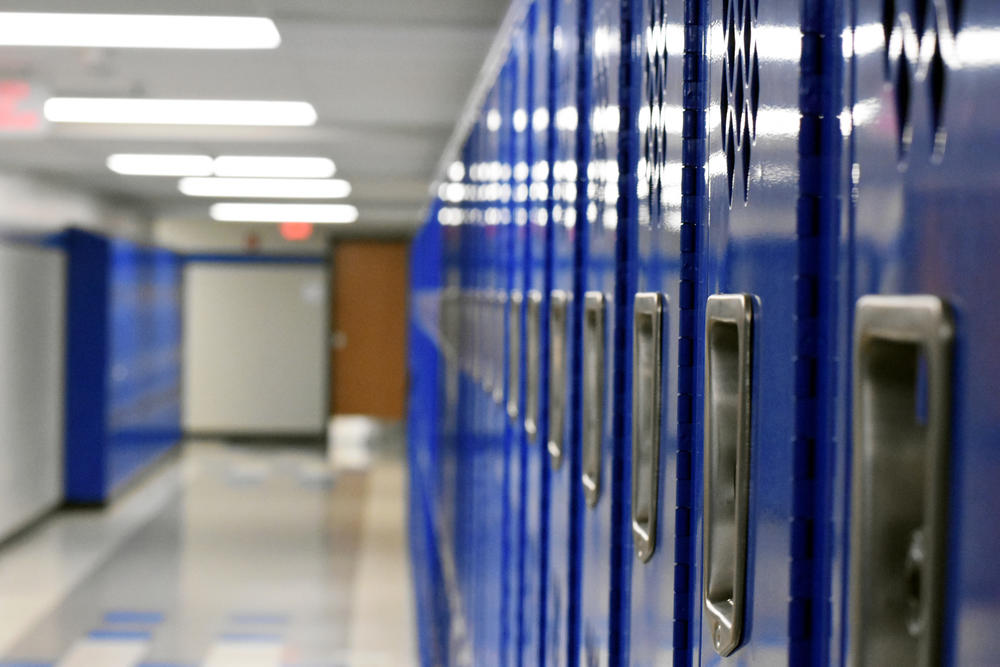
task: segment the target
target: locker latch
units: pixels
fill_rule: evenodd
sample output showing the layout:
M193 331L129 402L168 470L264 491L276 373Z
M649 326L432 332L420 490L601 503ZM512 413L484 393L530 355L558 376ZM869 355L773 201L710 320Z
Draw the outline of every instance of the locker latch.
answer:
M855 666L901 664L929 667L941 663L941 631L945 582L946 532L953 328L949 307L935 296L864 296L856 304L853 371L853 431L848 663Z
M747 533L750 478L753 317L753 297L741 294L709 296L706 308L704 514L703 562L704 604L714 648L722 656L730 655L740 644L744 627L747 566Z
M601 291L588 291L584 298L582 345L583 354L582 421L582 480L586 502L589 507L596 506L601 490L602 444L604 423L605 393L606 299Z
M659 472L660 464L660 433L662 394L662 324L664 296L658 293L639 293L634 298L632 432L632 532L637 557L644 562L651 558L655 549L658 513Z
M541 312L543 297L541 292L537 290L529 290L527 297L526 309L525 374L525 387L524 428L530 441L534 441L537 436L538 428L540 394L541 356Z
M509 366L508 375L508 385L506 409L508 416L513 422L519 417L521 356L521 329L523 298L522 291L515 290L510 293L508 301L508 362Z
M504 401L504 371L503 367L504 355L503 338L505 313L508 296L506 292L496 291L491 309L493 326L491 327L493 364L494 368L493 397L494 401L498 406L502 406Z
M571 297L569 293L563 290L551 290L549 309L550 316L549 377L548 412L549 417L547 446L553 468L557 469L562 465L564 445L563 436L566 408L568 377L567 350L568 307Z

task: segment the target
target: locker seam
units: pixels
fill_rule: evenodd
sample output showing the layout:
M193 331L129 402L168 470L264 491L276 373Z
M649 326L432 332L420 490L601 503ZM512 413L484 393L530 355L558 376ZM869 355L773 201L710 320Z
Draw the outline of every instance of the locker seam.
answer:
M679 320L677 347L678 352L677 441L678 450L674 589L675 594L673 640L674 648L673 665L690 665L694 657L695 603L694 561L695 537L693 530L694 498L693 462L696 434L696 342L698 334L697 310L699 275L699 235L703 220L707 173L705 166L707 134L705 118L708 90L705 42L705 20L708 0L684 0L682 168L681 251Z
M831 481L832 436L823 397L830 395L836 371L831 357L826 327L834 317L830 306L836 302L837 281L833 251L838 240L839 192L837 188L841 143L838 113L842 68L839 32L841 0L802 1L799 105L801 114L798 143L799 183L796 214L798 255L794 287L796 296L795 321L797 342L795 359L792 516L790 522L788 649L789 664L825 664L830 651L825 640L830 634L830 602L828 528Z

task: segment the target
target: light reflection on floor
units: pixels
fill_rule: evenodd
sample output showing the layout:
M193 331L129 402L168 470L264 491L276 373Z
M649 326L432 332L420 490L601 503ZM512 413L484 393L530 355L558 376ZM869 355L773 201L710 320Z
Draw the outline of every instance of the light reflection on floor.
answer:
M119 500L109 512L73 511L61 513L0 550L0 656L0 666L119 667L204 665L208 667L325 667L337 665L405 665L414 663L411 593L404 530L405 475L398 429L389 432L337 433L351 465L334 470L326 451L272 443L248 447L205 442L189 445L182 456ZM359 438L378 443L362 456Z

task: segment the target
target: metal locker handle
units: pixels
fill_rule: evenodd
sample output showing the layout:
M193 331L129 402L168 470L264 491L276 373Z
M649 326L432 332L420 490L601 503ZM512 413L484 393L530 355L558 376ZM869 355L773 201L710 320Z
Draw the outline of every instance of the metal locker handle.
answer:
M930 667L942 663L941 638L945 582L952 354L954 327L949 307L936 296L864 296L858 301L855 315L853 397L853 439L848 664L855 666L902 664Z
M494 298L492 291L485 291L480 294L479 306L481 370L481 385L484 392L491 397L495 380L493 358L493 346L492 342L494 334L492 315L492 309Z
M642 563L648 561L655 552L658 512L660 453L660 430L662 395L661 385L662 373L662 322L664 297L658 293L638 293L634 301L633 353L632 454L632 530L636 555Z
M470 290L463 290L461 297L461 325L462 369L471 377L475 378L475 369L474 356L476 333L474 326L474 318L472 314L473 302L473 296Z
M564 449L563 436L566 407L567 386L569 381L567 374L567 323L568 305L571 298L569 293L563 290L552 290L550 297L550 337L549 396L548 401L549 409L548 448L552 469L558 469L562 466Z
M510 293L508 304L508 362L509 366L508 377L508 387L506 409L509 419L516 421L519 416L520 388L521 353L521 327L523 300L523 295L521 291L515 290Z
M497 346L495 342L497 330L495 313L496 309L497 294L496 290L490 290L483 295L481 308L482 312L481 318L483 331L483 388L485 393L492 397L495 387L502 382L502 377L498 377L495 351Z
M493 315L493 325L491 329L493 337L494 378L493 395L494 402L498 405L503 405L504 397L504 378L503 365L505 352L503 335L504 329L504 315L507 304L508 296L504 291L497 291L492 309Z
M464 308L468 334L468 350L467 354L468 360L468 373L474 382L478 382L479 375L478 358L478 345L479 339L478 318L476 317L477 303L477 294L475 290L470 289L465 295L464 304Z
M750 295L734 294L709 296L706 309L705 402L704 533L703 541L704 603L715 650L723 657L732 654L741 642L745 616L747 563L747 535L750 477L753 317L753 300Z
M459 290L455 287L446 287L443 293L441 303L441 325L442 347L446 360L453 365L458 359L458 334L460 327L459 314Z
M538 427L540 392L541 356L541 309L543 297L539 290L530 290L527 296L526 311L525 390L524 427L529 439L534 441L537 435Z
M491 341L492 335L491 326L490 309L493 297L492 292L487 290L481 290L477 302L477 319L479 331L479 353L480 383L483 390L487 395L492 395L494 377L491 351L492 347Z
M456 305L458 325L458 333L457 346L460 370L465 373L471 373L471 365L469 362L469 352L472 333L469 326L467 309L468 303L468 295L463 288L456 297Z
M601 491L602 445L604 422L605 390L606 298L601 291L588 291L584 297L582 348L583 357L582 436L582 480L586 502L589 507L596 507Z

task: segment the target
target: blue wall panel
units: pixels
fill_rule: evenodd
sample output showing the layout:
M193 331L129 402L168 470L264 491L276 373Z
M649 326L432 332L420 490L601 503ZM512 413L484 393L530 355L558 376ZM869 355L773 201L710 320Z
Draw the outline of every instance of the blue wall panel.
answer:
M69 261L68 280L66 475L66 500L75 503L102 503L180 441L181 258L175 254L72 229L63 238Z

